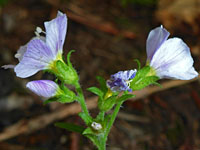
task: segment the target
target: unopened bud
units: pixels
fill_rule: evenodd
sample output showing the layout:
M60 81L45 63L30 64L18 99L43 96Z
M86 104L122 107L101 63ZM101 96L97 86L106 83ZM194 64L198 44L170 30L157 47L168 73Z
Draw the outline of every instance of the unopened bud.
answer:
M102 125L100 123L94 122L91 124L91 126L94 130L98 130L97 131L102 129Z

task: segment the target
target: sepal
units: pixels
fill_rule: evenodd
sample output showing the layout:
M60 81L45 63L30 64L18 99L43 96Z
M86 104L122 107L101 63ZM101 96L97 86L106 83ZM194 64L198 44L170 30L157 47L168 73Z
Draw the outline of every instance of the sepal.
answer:
M67 87L61 85L59 90L56 95L56 96L53 97L45 101L44 100L44 104L50 103L53 102L67 103L71 103L71 102L75 101L76 97L75 93L67 88Z
M146 66L144 67L137 72L135 78L133 78L130 84L130 88L134 91L136 90L140 90L151 84L155 84L158 79L159 81L159 77L155 75L155 73L150 66Z
M58 60L56 63L57 72L56 74L60 80L62 80L64 83L69 84L75 85L75 82L76 84L78 80L78 76L76 72L73 67L70 66L66 64L62 61Z

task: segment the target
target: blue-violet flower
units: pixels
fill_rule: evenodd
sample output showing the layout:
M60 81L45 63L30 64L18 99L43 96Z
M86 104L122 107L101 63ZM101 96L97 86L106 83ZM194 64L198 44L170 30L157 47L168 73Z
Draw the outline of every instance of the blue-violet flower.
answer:
M137 71L135 68L134 70L122 71L120 71L116 73L113 75L111 75L110 80L107 80L107 86L112 90L110 91L117 92L126 91L126 90L130 92L133 90L130 89L130 85L131 79L133 79L135 76Z
M179 38L172 38L166 39L168 38L170 33L162 26L160 26L150 31L150 32L148 36L146 44L147 56L147 64L149 64L155 72L158 77L163 78L179 79L184 80L188 80L197 77L198 75L193 66L193 59L191 56L190 50L188 46Z
M31 90L31 91L39 96L41 96L47 98L53 97L59 94L61 90L58 85L54 82L50 80L35 80L37 81L32 81L27 83L26 87Z
M37 29L37 36L27 43L27 45L21 47L18 52L15 56L19 59L19 64L18 64L14 67L14 71L15 71L17 76L23 78L25 78L33 75L39 71L42 70L51 69L53 70L55 66L54 66L56 61L58 60L62 60L63 46L65 39L67 27L67 19L66 15L58 11L57 16L56 18L50 21L44 23L45 28L46 32L44 32L40 29L41 30ZM39 31L45 33L46 37L39 36ZM9 68L9 64L7 67L5 64L4 68Z

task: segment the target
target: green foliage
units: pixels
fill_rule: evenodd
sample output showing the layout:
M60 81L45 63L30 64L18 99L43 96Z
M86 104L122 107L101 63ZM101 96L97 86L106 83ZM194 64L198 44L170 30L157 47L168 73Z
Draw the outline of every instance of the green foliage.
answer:
M74 101L75 100L75 96L73 92L73 95L71 92L70 95L66 94L64 95L60 95L49 99L45 101L44 100L44 104L45 104L53 102L68 103L70 103Z
M66 129L66 130L79 133L82 134L84 132L85 128L81 126L80 126L70 123L58 122L54 124L56 126L60 128Z
M68 94L59 96L57 100L55 101L62 103L70 103L74 101L75 100L74 97L75 96L67 95Z
M78 114L81 118L82 119L83 119L86 124L89 125L92 121L93 120L84 113L85 112L81 112Z
M136 96L132 94L125 94L123 95L117 99L117 102L122 102L132 98Z
M94 135L94 131L89 127L87 128L86 128L82 134L85 135Z
M105 136L103 132L101 130L100 132L98 131L93 130L91 127L89 127L84 130L83 135L90 139L98 148L98 150L105 150L105 144L106 140L105 142L104 137Z
M89 91L97 95L102 99L104 95L104 94L99 88L95 87L91 87L87 89Z
M100 88L103 93L106 93L108 89L106 85L106 81L103 77L99 76L96 77L100 85Z
M116 102L117 96L118 95L114 95L107 98L108 99L103 99L103 100L98 102L98 106L100 110L105 112L108 111L113 108L113 106L116 104L117 100Z
M103 136L105 135L101 134L97 136L97 135L86 134L85 136L89 138L94 144L95 145L98 147L98 150L105 150L105 143L103 142L106 142L102 139L105 138Z
M130 87L133 91L138 90L140 90L151 84L157 84L156 81L159 80L159 77L158 77L154 75L150 75L148 74L152 71L151 70L150 66L146 66L144 67L137 72L135 78L133 78L131 84L130 82Z
M75 93L67 88L67 87L64 86L64 84L61 84L60 88L57 93L56 96L49 99L45 101L44 100L44 104L50 103L53 102L68 103L70 103L74 101L76 97Z
M76 72L73 68L73 67L67 65L63 62L59 60L56 62L57 73L56 74L59 78L61 80L65 83L68 84L72 84L72 85L76 83L78 80L78 76Z
M138 66L138 70L142 69L141 68L141 64L139 60L138 59L134 59L135 63L136 62Z

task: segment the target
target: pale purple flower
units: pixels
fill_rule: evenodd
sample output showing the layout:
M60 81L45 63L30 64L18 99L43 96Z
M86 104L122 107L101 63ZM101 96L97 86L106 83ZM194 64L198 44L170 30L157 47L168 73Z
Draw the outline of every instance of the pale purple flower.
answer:
M66 15L58 11L57 17L54 19L50 21L44 23L45 27L46 35L45 39L42 37L36 37L31 40L28 44L20 48L16 55L15 55L19 60L19 64L18 64L14 67L14 71L15 71L17 76L23 78L25 78L33 75L39 71L41 70L52 69L53 62L57 60L62 59L63 47L63 46L65 39L67 27L67 19Z
M191 56L190 50L188 46L179 38L171 38L167 39L169 36L169 32L162 26L152 29L148 36L147 41L146 49L147 51L147 62L153 69L158 77L163 78L179 79L184 80L189 80L198 76L198 74L195 70L193 66L193 59Z
M120 71L116 73L113 75L111 75L110 80L107 80L107 86L114 92L127 91L125 90L129 91L132 91L129 86L129 85L131 81L131 78L132 80L135 76L137 71L135 68L134 70L122 71Z
M56 95L59 91L60 89L58 85L54 82L50 80L35 80L37 81L32 81L27 83L26 87L31 90L31 91L39 96L45 97L46 98L50 98L56 96Z

